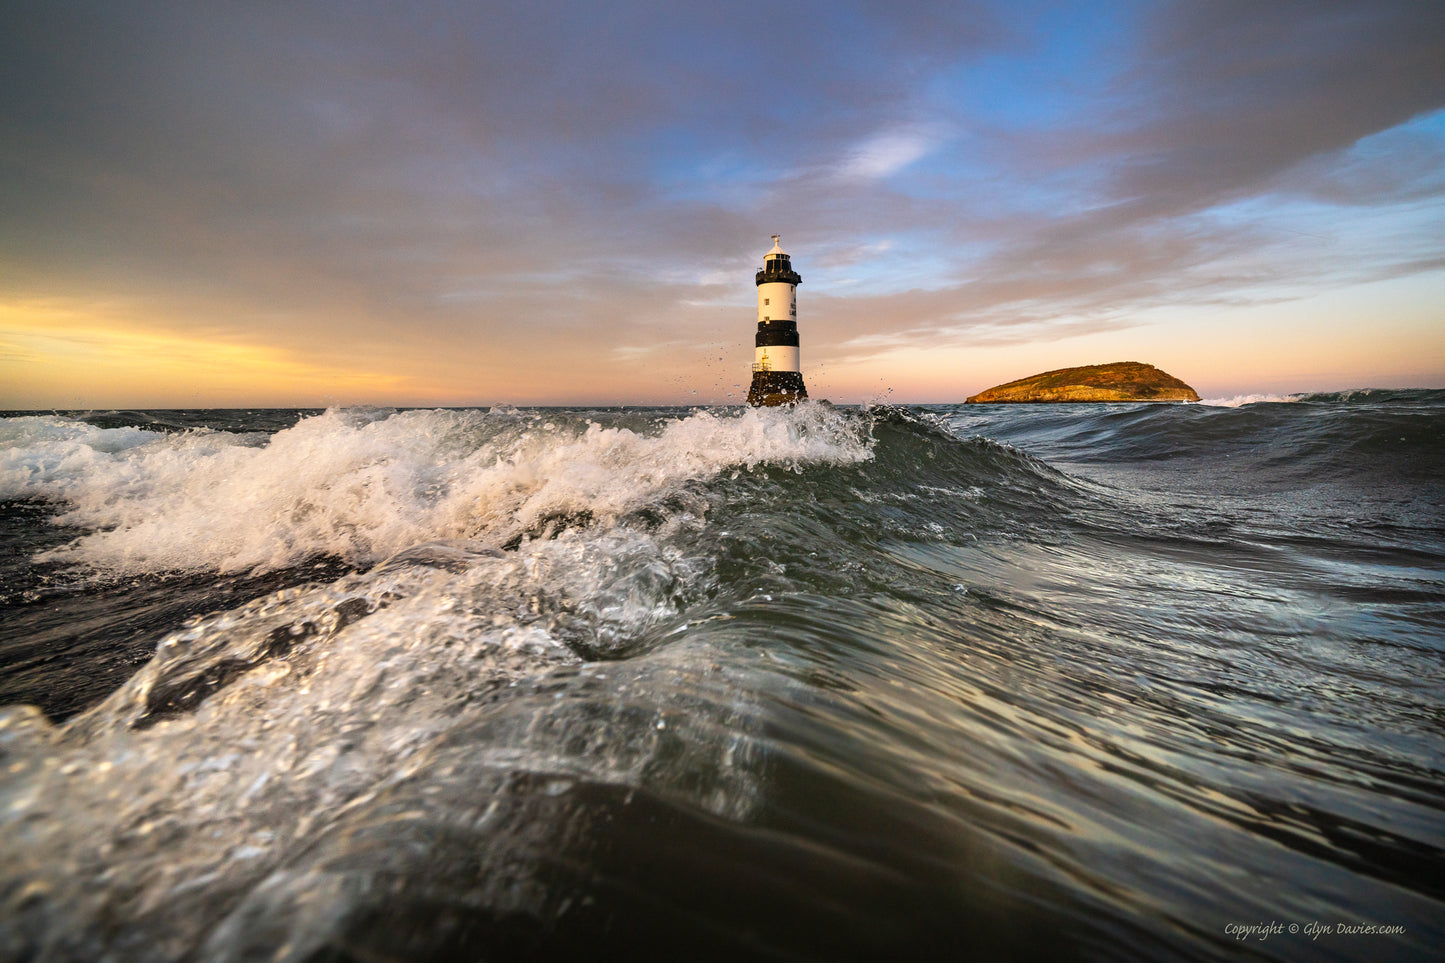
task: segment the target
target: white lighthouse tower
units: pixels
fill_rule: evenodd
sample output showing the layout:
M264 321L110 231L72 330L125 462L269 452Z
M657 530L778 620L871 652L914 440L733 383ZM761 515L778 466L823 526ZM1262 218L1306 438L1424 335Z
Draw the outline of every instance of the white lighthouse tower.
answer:
M799 341L796 320L796 287L802 279L792 268L789 255L781 249L778 235L773 235L774 245L765 256L764 267L755 274L758 296L758 323L752 381L747 398L748 404L755 406L775 406L807 399L807 392L800 372Z

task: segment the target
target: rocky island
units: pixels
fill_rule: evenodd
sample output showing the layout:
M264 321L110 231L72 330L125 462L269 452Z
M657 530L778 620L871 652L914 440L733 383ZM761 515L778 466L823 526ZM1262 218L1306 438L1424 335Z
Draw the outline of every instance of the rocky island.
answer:
M1050 371L990 388L966 399L967 403L1058 403L1081 402L1154 402L1199 401L1199 395L1186 383L1148 364L1136 362L1118 362L1108 364L1074 367Z

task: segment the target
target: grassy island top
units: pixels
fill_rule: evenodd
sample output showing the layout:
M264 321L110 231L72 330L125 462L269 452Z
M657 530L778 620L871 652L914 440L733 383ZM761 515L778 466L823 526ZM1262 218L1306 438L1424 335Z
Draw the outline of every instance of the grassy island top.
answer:
M1022 403L1199 401L1199 395L1186 383L1149 364L1131 361L1057 369L994 387L967 398L967 403Z

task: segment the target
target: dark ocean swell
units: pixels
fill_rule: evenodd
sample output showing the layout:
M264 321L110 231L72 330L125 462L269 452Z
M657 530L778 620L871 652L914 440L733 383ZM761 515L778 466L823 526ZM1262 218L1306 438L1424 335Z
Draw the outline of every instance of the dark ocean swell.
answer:
M735 409L100 413L10 417L0 422L5 561L0 583L0 869L0 958L13 959L417 960L678 956L691 959L1426 959L1445 938L1441 654L1445 647L1444 392L1369 392L1228 405Z

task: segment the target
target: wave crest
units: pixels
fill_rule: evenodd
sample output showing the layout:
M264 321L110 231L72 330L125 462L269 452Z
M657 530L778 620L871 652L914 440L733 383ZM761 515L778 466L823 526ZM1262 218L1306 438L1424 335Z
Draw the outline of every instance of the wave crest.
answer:
M265 571L292 566L310 557L333 556L364 566L420 543L449 538L477 538L499 543L536 529L552 517L576 517L605 522L660 500L690 481L707 478L726 468L778 465L799 470L809 465L858 462L872 457L866 420L819 404L788 409L696 412L671 418L518 412L330 410L267 438L204 430L168 434L135 428L105 429L58 417L14 419L6 425L11 447L0 459L0 498L50 500L66 506L57 521L90 531L42 558L124 575L174 571Z

